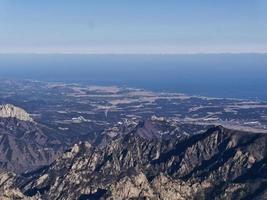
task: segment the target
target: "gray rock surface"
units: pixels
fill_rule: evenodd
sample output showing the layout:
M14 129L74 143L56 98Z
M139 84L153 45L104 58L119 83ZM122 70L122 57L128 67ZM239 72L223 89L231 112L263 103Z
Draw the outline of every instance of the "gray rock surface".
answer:
M49 166L40 170L23 175L18 186L25 195L32 197L40 194L42 199L165 199L262 199L266 198L266 182L267 134L262 134L232 131L219 126L210 129L202 134L190 136L181 140L168 140L154 139L148 140L135 134L129 134L122 136L111 142L103 148L97 148L86 142L74 145L72 149L64 154Z
M17 118L19 120L24 121L28 121L33 122L33 120L27 112L23 109L10 104L6 104L4 105L0 105L0 117L3 118Z

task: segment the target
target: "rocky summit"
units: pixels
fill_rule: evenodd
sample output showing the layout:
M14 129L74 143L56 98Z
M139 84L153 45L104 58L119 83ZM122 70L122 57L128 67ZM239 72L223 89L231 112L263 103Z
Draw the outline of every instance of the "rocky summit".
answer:
M0 105L0 118L18 118L16 119L24 121L28 121L32 122L33 120L27 112L23 109L10 104L6 104L4 105Z
M137 134L131 133L118 137L100 148L92 145L87 142L81 142L74 146L51 164L38 170L19 175L7 174L1 175L9 181L0 185L1 189L6 187L8 192L7 196L17 195L17 199L63 199L68 200L77 199L81 200L102 199L149 199L153 200L198 199L266 199L267 191L267 135L263 133L252 133L229 130L221 126L211 128L202 134L190 135L177 139L162 140L161 138L147 139Z

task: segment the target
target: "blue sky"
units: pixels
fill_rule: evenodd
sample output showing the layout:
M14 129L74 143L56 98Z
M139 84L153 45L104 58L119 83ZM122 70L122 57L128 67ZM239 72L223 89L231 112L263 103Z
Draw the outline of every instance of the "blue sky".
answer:
M27 0L0 0L0 53L7 53L221 53L230 52L234 53L247 52L267 52L267 0L133 0Z

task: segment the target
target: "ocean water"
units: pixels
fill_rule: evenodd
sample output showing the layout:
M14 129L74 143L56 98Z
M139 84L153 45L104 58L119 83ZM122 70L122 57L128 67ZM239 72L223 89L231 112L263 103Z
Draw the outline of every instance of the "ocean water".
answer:
M29 79L47 81L72 82L102 85L113 85L142 88L155 91L179 92L194 95L198 95L214 97L225 97L234 98L267 100L267 54L230 54L196 55L47 55L34 55L26 54L22 55L10 54L2 54L0 57L0 79Z

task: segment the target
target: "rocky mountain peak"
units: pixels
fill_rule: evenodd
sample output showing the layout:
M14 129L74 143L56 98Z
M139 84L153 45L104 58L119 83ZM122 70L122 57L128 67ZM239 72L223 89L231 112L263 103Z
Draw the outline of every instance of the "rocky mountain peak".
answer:
M15 106L11 104L3 104L5 105L0 105L0 117L3 118L15 118L22 121L28 121L33 122L33 120L27 112L23 109Z
M158 200L169 199L177 200L186 199L251 199L251 195L260 199L266 198L266 134L234 131L220 126L210 128L204 133L190 136L181 140L177 139L164 140L160 138L148 139L132 132L110 141L101 148L95 147L87 142L78 143L47 167L23 175L18 186L24 195L31 198L39 196L43 199L64 199L68 200L75 199L144 199Z
M135 128L106 141L105 145L97 146L87 141L77 143L50 164L33 171L28 171L19 175L9 174L0 174L0 192L10 199L64 199L68 200L77 199L91 199L100 200L105 199L109 200L140 199L162 200L169 199L175 200L188 199L265 199L267 193L266 182L266 153L267 135L263 133L245 132L233 130L220 126L215 126L202 133L189 135L185 137L171 137L164 139L153 134L154 138L146 137L149 130L156 134L158 127L165 131L173 132L173 127L158 121L146 122ZM115 131L119 133L120 127L118 131L114 128L108 131ZM182 133L178 130L177 135Z

